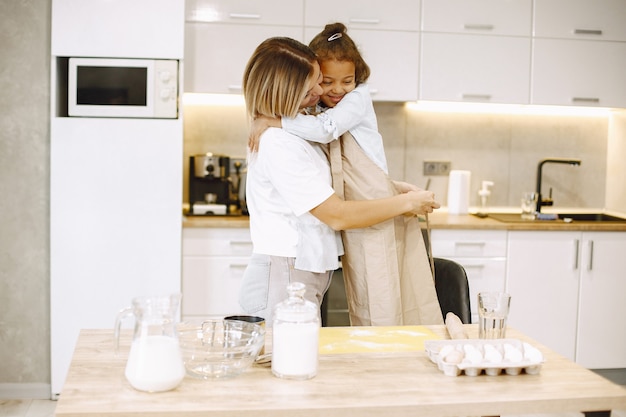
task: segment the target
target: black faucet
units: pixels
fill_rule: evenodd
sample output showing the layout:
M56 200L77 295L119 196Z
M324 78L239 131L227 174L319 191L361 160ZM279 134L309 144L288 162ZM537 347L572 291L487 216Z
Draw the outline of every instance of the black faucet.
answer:
M541 194L542 172L542 168L545 163L554 163L569 164L573 166L577 166L581 165L581 160L577 159L557 158L547 158L542 160L538 163L536 183L536 191L537 197L536 208L536 212L540 214L542 206L550 206L554 203L551 198L551 191L550 194L550 198L544 200Z

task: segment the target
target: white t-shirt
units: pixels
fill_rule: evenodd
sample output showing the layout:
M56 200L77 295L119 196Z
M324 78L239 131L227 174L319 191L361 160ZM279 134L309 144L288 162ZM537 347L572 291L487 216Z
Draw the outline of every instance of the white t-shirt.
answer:
M314 142L323 143L329 143L348 131L352 134L356 141L368 157L386 173L388 173L387 163L382 138L378 130L376 116L367 84L361 84L343 97L343 98L334 108L330 108L315 116L299 115L295 119L283 118L282 125L285 130L298 136Z
M298 269L315 272L322 272L338 269L338 257L344 253L340 234L308 212L326 200L334 193L328 161L320 146L288 133L284 129L268 128L261 137L258 153L248 154L248 168L246 180L246 201L250 216L250 227L254 253L296 258L295 265Z

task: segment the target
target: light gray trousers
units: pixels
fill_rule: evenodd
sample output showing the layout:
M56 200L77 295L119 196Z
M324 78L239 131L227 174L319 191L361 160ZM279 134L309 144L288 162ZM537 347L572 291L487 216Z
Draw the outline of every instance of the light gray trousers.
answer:
M249 263L244 273L243 280L239 295L239 303L244 311L249 314L265 318L266 326L271 327L273 319L273 311L276 305L287 298L287 285L293 282L300 282L306 285L305 299L312 302L320 308L324 295L330 286L333 270L322 273L317 273L299 270L294 268L295 258L281 257L257 254L253 254Z

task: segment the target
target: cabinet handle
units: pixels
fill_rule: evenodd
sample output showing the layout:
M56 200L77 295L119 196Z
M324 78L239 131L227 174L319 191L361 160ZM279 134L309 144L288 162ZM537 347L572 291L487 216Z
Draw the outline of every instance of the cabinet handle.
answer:
M575 103L590 103L597 104L601 101L600 100L599 98L587 97L572 97L572 102Z
M380 19L370 19L354 18L349 19L350 23L365 24L378 24L380 23Z
M234 92L242 92L242 86L240 85L228 85L227 87L229 91Z
M253 20L257 20L261 18L261 15L259 14L238 13L229 13L229 17L233 19L240 19Z
M588 248L589 256L588 260L587 269L589 271L591 271L593 266L593 241L591 240L589 241L588 242Z
M601 30L580 29L579 29L574 29L574 34L581 35L597 35L599 36L603 34L603 31Z
M457 244L458 246L462 245L481 246L483 246L487 243L483 241L464 241L462 242L454 242L456 246Z
M372 89L370 89L370 95L375 95L379 93L379 90L374 88Z
M250 241L230 241L230 245L234 246L236 245L243 246L241 245L250 246L252 245L252 242Z
M479 100L490 101L492 96L489 94L481 94L463 93L461 97L465 100Z
M476 30L491 31L494 29L494 25L486 24L464 24L464 29L469 30Z
M579 240L577 239L575 239L573 243L574 243L574 257L573 270L577 270L578 269L579 249Z

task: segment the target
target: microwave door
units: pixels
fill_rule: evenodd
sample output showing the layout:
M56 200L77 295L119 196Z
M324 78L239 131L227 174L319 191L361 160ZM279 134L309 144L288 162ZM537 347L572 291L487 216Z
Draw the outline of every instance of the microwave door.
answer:
M151 82L154 78L154 67L152 61L134 60L86 59L71 59L69 71L68 112L70 116L103 117L149 117L153 116L154 90Z

